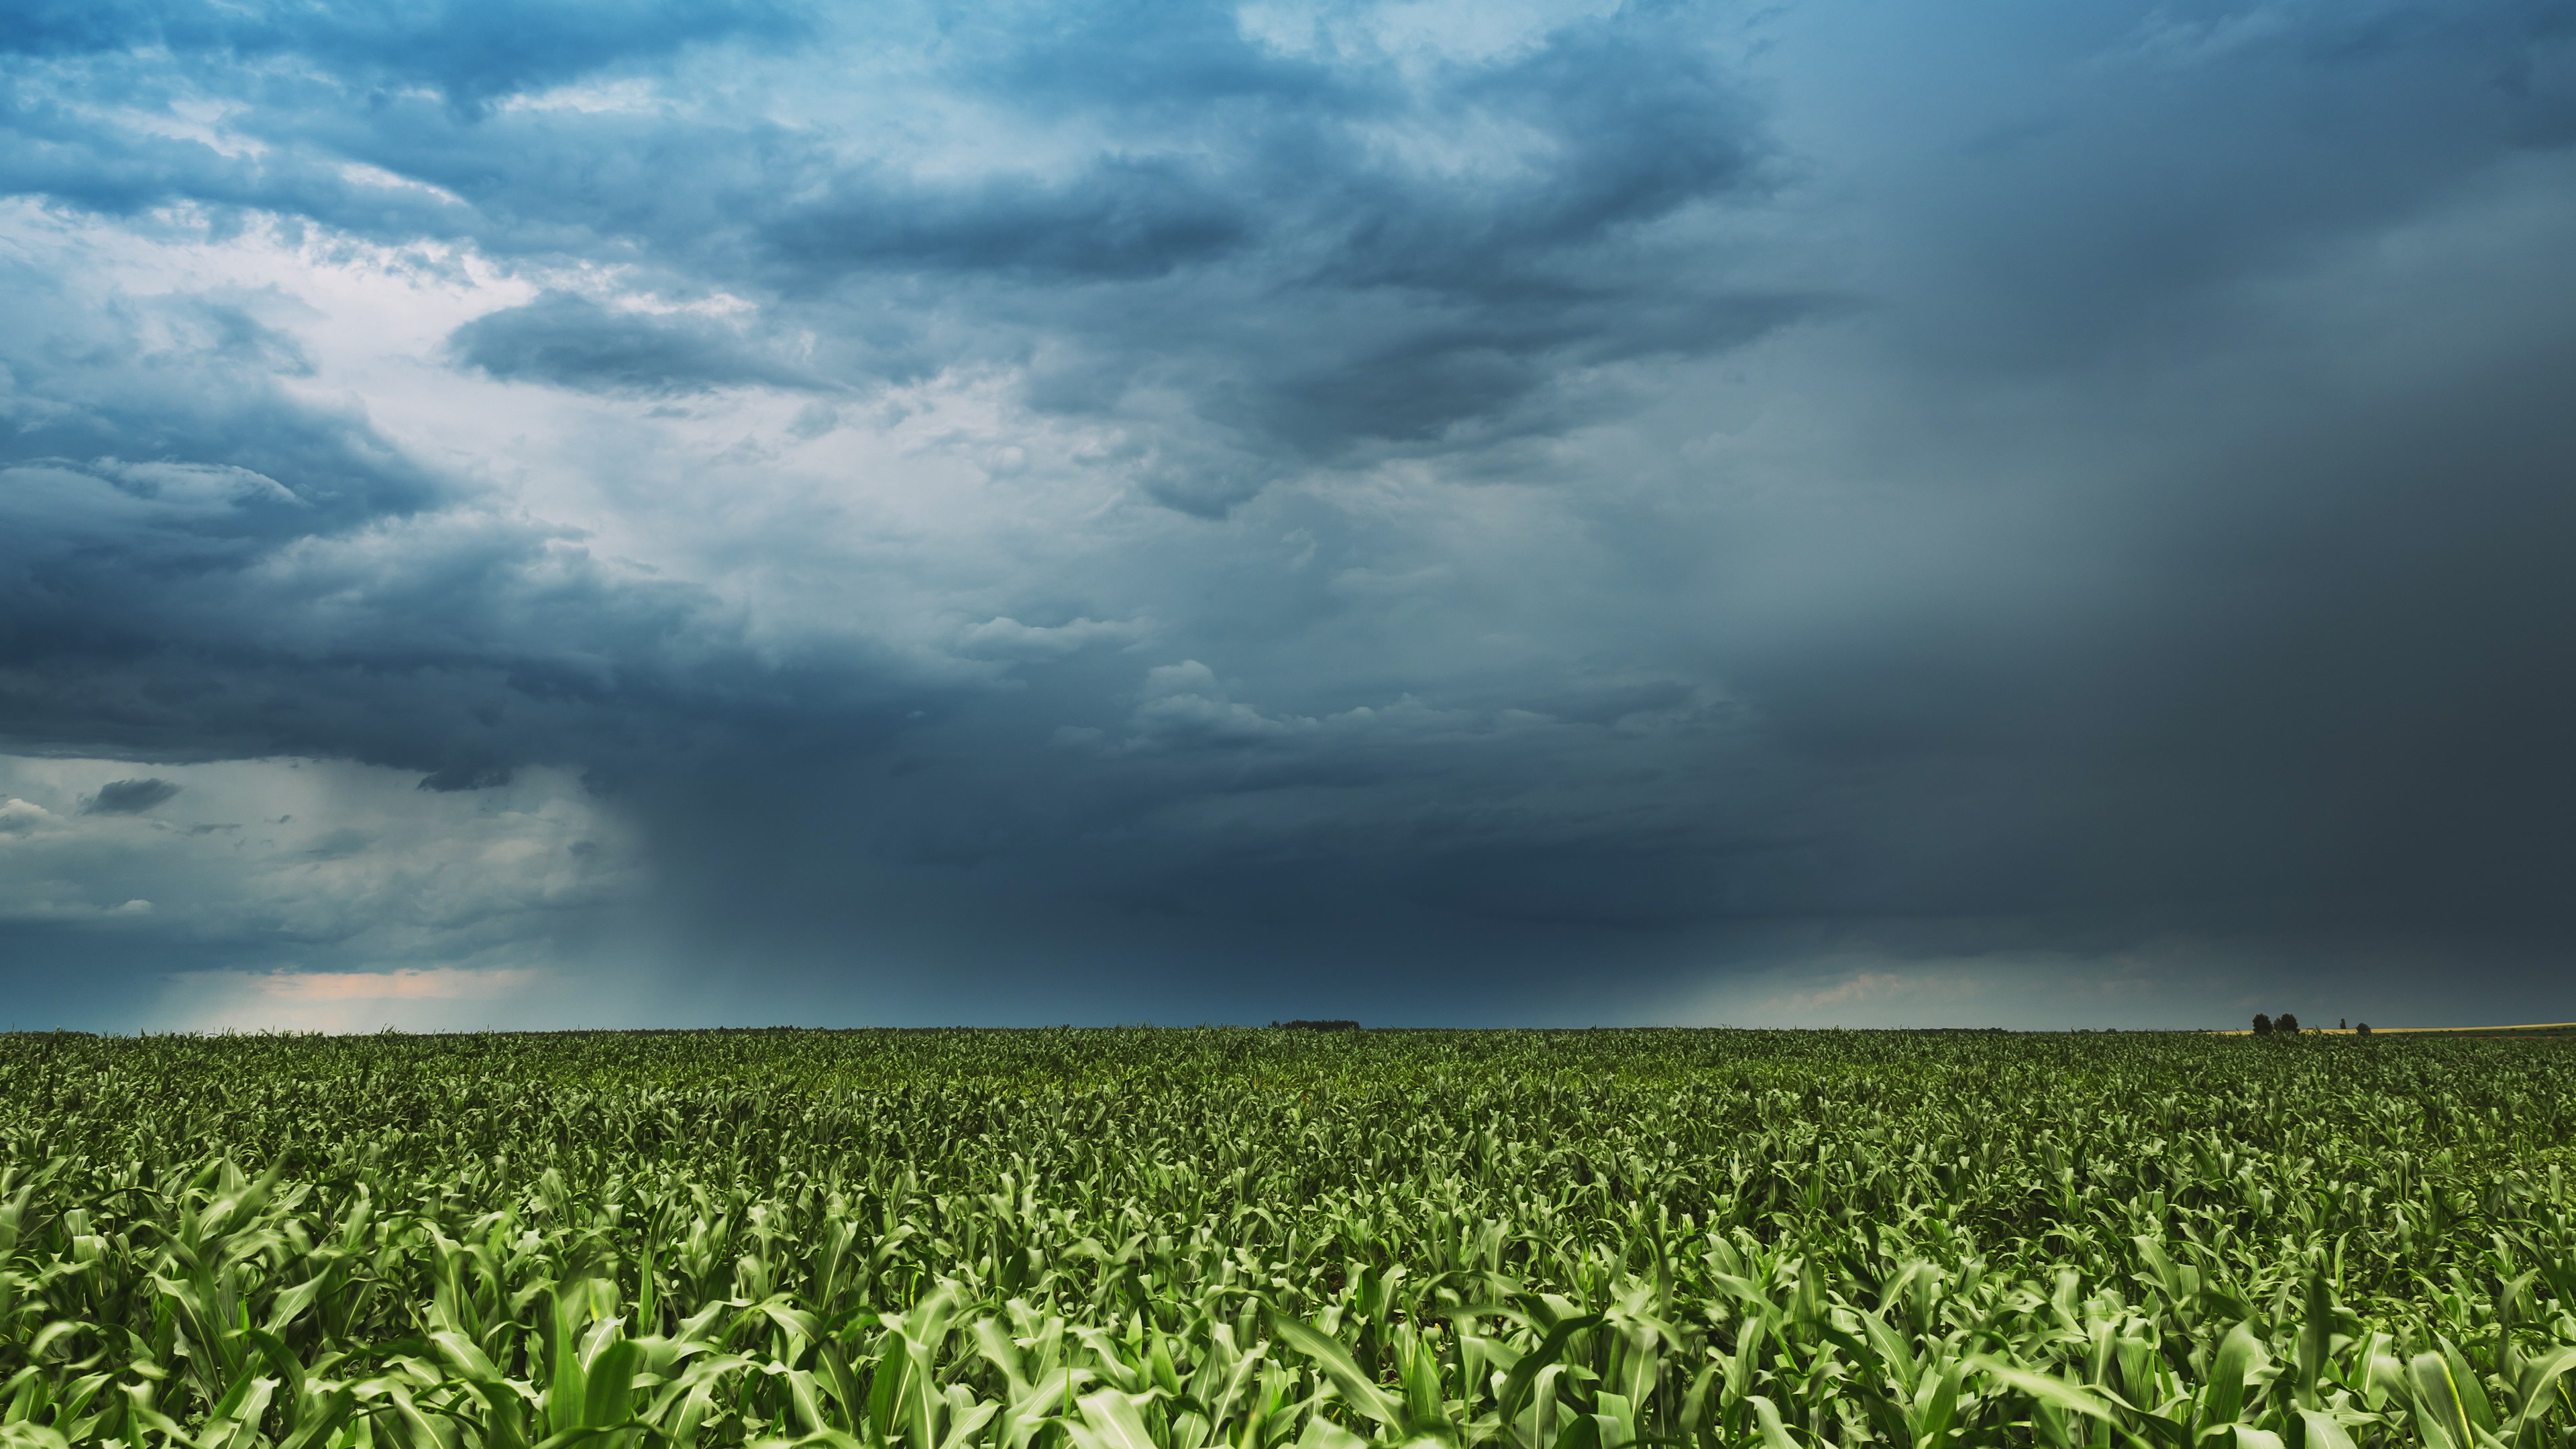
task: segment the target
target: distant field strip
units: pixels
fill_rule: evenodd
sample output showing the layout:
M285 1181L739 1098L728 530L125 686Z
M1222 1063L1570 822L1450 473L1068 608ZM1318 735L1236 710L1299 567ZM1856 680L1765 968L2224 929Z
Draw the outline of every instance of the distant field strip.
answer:
M1697 1032L1325 1032L1106 1030L321 1038L8 1038L0 1055L0 1445L445 1449L802 1444L891 1449L1687 1449L2027 1445L2137 1449L2562 1448L2576 1441L2576 1044L2536 1039Z
M2538 1024L2466 1027L2370 1027L2369 1035L2463 1036L2539 1035L2576 1035L2576 1023L2546 1023ZM2320 1034L2330 1036L2352 1036L2360 1034L2356 1028L2333 1027L2301 1027L2301 1034ZM2234 1036L2254 1035L2249 1029L2237 1028L2211 1034Z
M2576 1033L2576 1023L2555 1023L2457 1028L2430 1027L2416 1028L2373 1028L2374 1035L2384 1032L2414 1034L2467 1035L2518 1033L2529 1034L2547 1034Z

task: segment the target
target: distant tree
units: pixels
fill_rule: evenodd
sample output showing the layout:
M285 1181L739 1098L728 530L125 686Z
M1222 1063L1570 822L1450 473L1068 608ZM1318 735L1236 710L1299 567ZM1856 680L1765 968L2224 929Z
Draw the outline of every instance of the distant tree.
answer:
M2293 1013L2284 1013L2275 1019L2274 1032L2294 1034L2301 1030L2296 1017Z
M2356 1029L2356 1034L2361 1037L2368 1037L2371 1033L2371 1028L2367 1022L2362 1022Z
M2338 1029L2349 1029L2349 1023L2347 1019L2339 1018Z
M2273 1020L2266 1014L2258 1013L2253 1018L2252 1027L2253 1033L2257 1035L2268 1035L2274 1030Z

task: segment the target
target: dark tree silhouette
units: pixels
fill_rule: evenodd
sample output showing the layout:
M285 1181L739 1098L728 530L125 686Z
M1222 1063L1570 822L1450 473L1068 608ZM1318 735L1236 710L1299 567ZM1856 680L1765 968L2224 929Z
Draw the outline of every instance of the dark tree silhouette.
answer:
M2300 1029L2296 1016L2291 1013L2284 1013L2275 1019L2274 1032L2296 1034Z
M2356 1030L2356 1034L2361 1037L2368 1037L2371 1033L2371 1029L2367 1021L2359 1024Z
M2257 1035L2269 1035L2274 1029L2272 1019L2266 1014L2258 1013L2253 1017L2252 1026L2253 1033Z

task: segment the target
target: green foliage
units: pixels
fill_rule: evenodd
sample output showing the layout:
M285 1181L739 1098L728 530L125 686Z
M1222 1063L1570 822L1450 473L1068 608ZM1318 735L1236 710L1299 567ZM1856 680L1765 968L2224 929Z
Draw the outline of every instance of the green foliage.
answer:
M387 1037L9 1038L0 1053L0 1445L503 1449L780 1443L891 1449L1484 1449L2041 1445L2193 1449L2554 1446L2576 1443L2576 1213L2559 1166L2576 1124L2576 1057L2554 1042L1721 1032L1390 1033L1144 1030Z

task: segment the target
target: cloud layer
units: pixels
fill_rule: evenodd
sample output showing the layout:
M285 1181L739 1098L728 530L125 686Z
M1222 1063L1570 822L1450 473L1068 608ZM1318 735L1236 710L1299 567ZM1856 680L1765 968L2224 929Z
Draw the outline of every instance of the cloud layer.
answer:
M597 979L668 1019L1626 1020L1883 1009L2054 1020L2025 980L2151 983L2067 999L2188 1020L2353 996L2373 1019L2525 1003L2563 934L2576 779L2565 762L2576 436L2576 9L2562 3L2015 7L1971 18L1673 3L858 6L707 3L193 6L36 8L0 42L0 743L32 783L0 808L0 851L27 854L13 960L129 962L52 998L68 1024L562 1014ZM502 865L368 876L194 831L222 770L333 782L293 815L503 863L483 802L543 798L544 906Z

